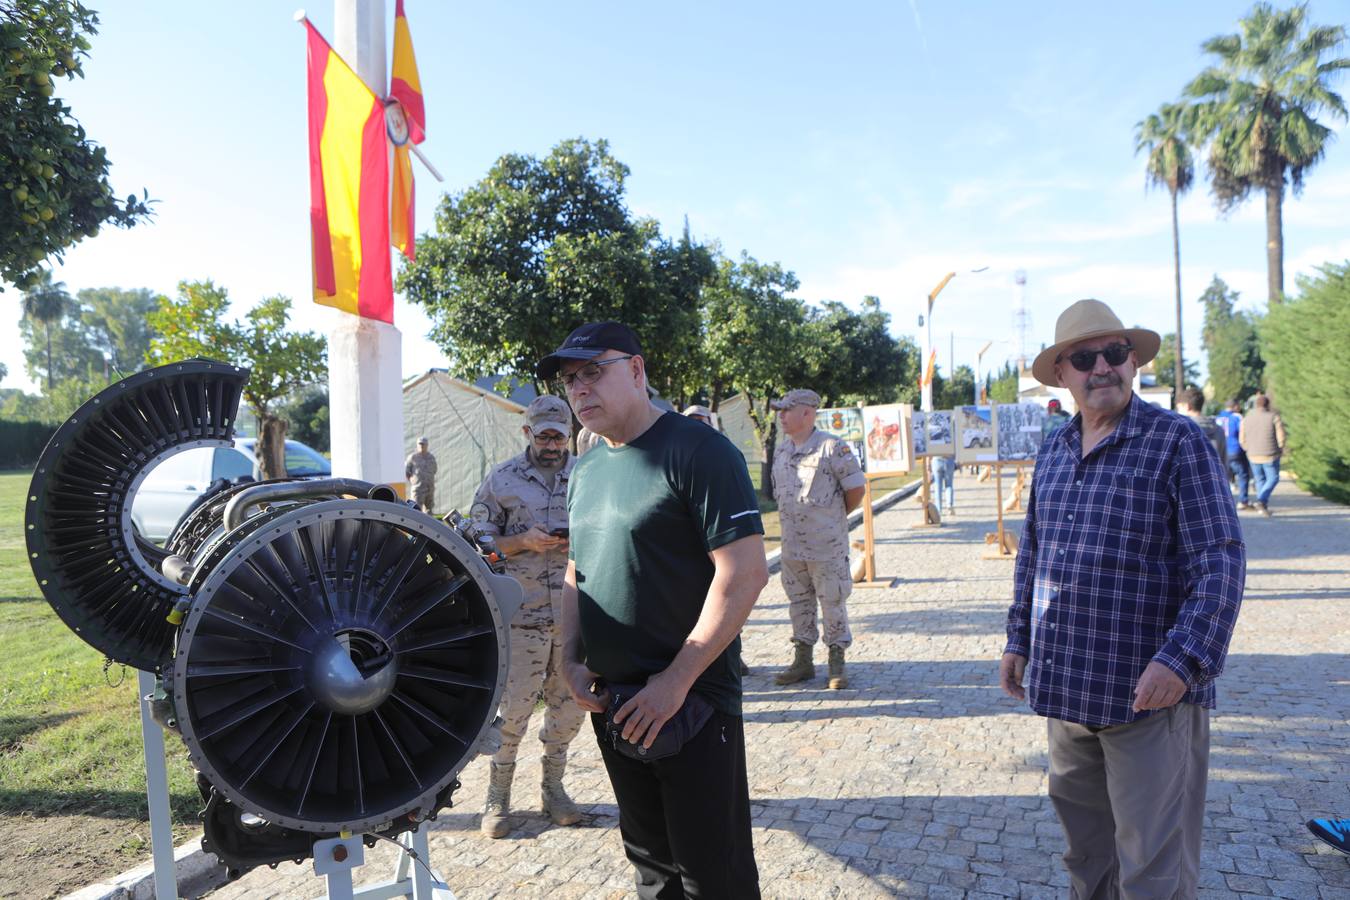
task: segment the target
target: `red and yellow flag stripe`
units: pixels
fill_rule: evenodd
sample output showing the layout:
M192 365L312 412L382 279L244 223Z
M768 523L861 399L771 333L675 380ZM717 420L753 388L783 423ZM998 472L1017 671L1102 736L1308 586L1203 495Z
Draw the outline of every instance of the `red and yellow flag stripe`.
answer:
M305 21L308 37L308 81L313 283L315 301L356 315L393 323L393 310L390 241L389 157L383 104L355 72L351 70L310 23Z

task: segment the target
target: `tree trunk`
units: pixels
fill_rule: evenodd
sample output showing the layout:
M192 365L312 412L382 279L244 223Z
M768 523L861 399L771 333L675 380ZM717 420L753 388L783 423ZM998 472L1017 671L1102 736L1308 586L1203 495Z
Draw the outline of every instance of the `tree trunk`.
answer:
M288 424L284 419L268 414L260 414L259 431L255 452L260 468L261 479L286 478L287 474L284 457L285 449L284 445Z
M1284 188L1283 173L1276 180L1272 180L1266 188L1267 263L1268 267L1268 304L1273 305L1283 302L1283 247L1282 224L1282 204Z
M1174 375L1175 381L1173 409L1179 411L1181 394L1185 387L1184 372L1182 326L1182 296L1179 239L1178 200L1178 192L1173 189L1171 193L1172 205L1172 220L1174 251L1174 263L1176 290L1176 350Z
M710 401L709 405L712 412L717 413L719 409L722 398L723 386L720 381L714 381L711 387Z
M49 321L44 324L44 330L46 338L46 352L47 370L46 374L48 396L50 397L52 389L52 357L50 327Z
M763 413L757 407L754 395L743 389L742 393L746 400L747 411L760 444L764 458L761 463L760 494L767 499L773 499L772 471L772 463L776 440L776 421L772 416L766 399Z

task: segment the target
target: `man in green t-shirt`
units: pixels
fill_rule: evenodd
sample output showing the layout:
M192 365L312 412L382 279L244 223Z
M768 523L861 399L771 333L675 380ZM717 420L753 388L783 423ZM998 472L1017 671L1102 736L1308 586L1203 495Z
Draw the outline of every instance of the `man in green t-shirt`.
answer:
M570 558L562 594L563 663L569 686L579 705L589 710L618 805L625 850L634 866L638 897L759 897L758 878L753 852L742 718L738 635L768 577L757 500L741 453L719 432L649 403L644 359L635 334L617 322L583 324L536 368L542 380L559 379L581 424L604 439L577 462L569 488ZM617 739L650 749L662 727L688 703L710 705L710 716L673 756L642 761L618 751ZM611 697L609 685L640 686L613 716L622 737L605 741L605 711Z

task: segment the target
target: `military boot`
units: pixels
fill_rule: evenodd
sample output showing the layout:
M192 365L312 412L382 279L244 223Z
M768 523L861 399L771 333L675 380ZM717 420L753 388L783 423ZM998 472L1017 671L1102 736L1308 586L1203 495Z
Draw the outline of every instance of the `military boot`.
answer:
M850 685L845 670L845 650L842 646L832 645L829 647L828 664L828 688L832 690L845 689Z
M510 810L510 796L515 764L498 764L494 762L490 764L490 776L486 802L479 830L485 835L492 838L504 838L511 830L508 818Z
M576 805L566 792L561 781L566 763L565 759L552 759L545 757L543 761L543 775L541 785L542 809L554 824L562 826L573 825L580 821L582 815Z
M811 645L794 640L794 659L790 666L776 675L774 680L777 685L787 685L814 678L815 672L812 655L813 649Z

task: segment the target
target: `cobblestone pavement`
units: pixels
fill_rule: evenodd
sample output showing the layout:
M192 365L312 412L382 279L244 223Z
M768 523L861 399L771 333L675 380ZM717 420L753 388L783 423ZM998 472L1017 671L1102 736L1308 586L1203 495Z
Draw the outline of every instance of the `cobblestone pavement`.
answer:
M1045 795L1045 725L995 687L1013 564L979 558L995 507L993 488L958 475L958 516L942 528L911 530L919 509L909 500L878 517L878 571L904 579L892 589L856 590L850 602L855 642L849 656L850 690L824 690L823 648L817 648L818 677L804 686L776 687L770 676L789 659L787 603L775 576L746 628L746 727L757 858L765 897L1056 897L1068 894L1060 865L1063 837ZM1274 518L1242 515L1249 548L1249 585L1214 717L1201 897L1264 896L1350 900L1350 859L1314 841L1303 826L1307 818L1350 810L1350 510L1319 501L1282 482L1273 501ZM533 733L522 748L514 800L521 810L510 838L490 841L476 831L487 779L484 759L467 766L455 807L441 815L431 835L432 862L460 899L496 897L613 898L632 896L631 870L622 854L614 802L588 728L576 742L566 784L588 815L576 828L548 827L538 811L538 743ZM324 887L307 865L258 870L215 892L219 898L313 897ZM382 881L393 867L384 845L368 854L363 876Z

